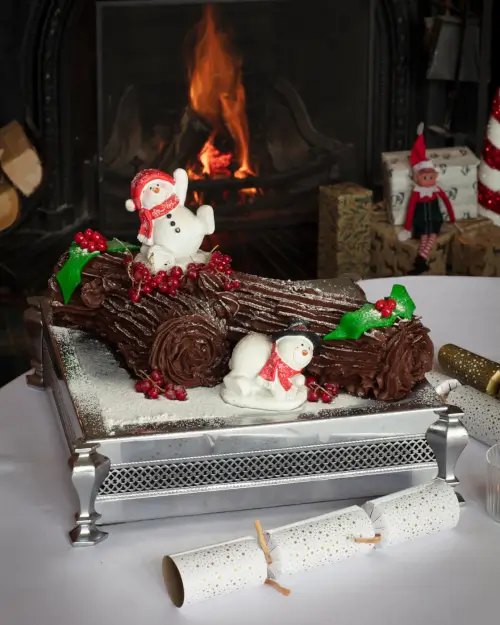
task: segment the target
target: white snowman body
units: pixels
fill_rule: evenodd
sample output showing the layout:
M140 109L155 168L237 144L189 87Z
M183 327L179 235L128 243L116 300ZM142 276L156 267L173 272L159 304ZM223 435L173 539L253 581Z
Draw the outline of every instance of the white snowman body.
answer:
M190 262L205 262L207 254L199 249L205 236L215 231L214 213L212 207L206 205L200 206L195 214L184 205L188 184L188 173L182 169L177 169L173 175L175 185L161 178L151 180L145 185L140 194L139 199L141 210L152 210L175 194L179 200L178 205L164 215L152 220L152 231L149 239L144 235L139 234L138 239L143 243L137 260L148 264L154 273L177 265L185 269ZM127 208L134 205L127 203Z
M269 410L292 410L301 406L307 400L307 389L305 385L305 377L300 373L312 360L314 353L314 346L307 337L299 335L290 335L279 338L275 343L266 335L252 333L241 339L235 347L229 364L230 372L224 379L221 390L222 398L228 403L241 407ZM294 372L288 377L289 389L284 387L276 370L269 380L260 375L272 357L274 344L277 357Z

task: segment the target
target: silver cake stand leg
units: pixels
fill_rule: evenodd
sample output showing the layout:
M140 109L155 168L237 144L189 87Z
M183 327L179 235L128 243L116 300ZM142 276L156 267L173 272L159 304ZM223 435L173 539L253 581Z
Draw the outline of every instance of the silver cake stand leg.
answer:
M108 534L97 528L96 523L100 516L95 509L95 501L100 488L108 474L110 466L110 459L97 452L99 445L84 445L75 449L75 452L70 462L72 469L72 481L79 498L79 511L76 516L77 526L69 533L72 546L93 546L107 538Z
M426 433L426 440L434 453L438 464L438 478L442 479L454 487L460 482L455 474L456 463L466 446L469 438L466 428L462 424L459 418L464 413L454 406L448 406L447 411L440 414L439 419L429 427ZM457 492L458 500L463 503L463 497Z
M25 328L28 339L28 343L31 360L30 364L34 370L32 373L27 374L26 379L28 386L39 389L44 389L42 358L42 350L43 328L41 307L44 297L28 297L29 308L24 313L24 320Z

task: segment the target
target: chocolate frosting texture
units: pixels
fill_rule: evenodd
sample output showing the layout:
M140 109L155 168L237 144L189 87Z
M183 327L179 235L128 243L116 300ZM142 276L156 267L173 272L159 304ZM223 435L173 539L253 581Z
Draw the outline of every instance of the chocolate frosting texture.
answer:
M159 367L169 381L188 387L217 385L227 372L230 351L237 341L250 332L259 332L271 335L287 327L298 318L308 322L310 329L322 336L335 329L344 313L355 310L367 302L361 287L346 279L319 288L313 283L301 283L264 278L235 272L233 277L238 279L241 285L239 289L228 292L224 290L224 276L202 271L196 280L184 279L175 297L157 292L143 296L138 304L131 302L128 293L130 279L123 261L125 255L104 253L91 259L82 271L82 285L73 295L69 304L64 305L57 281L52 277L49 283L55 323L81 328L89 331L116 347L129 369L146 369L152 366ZM401 321L390 327L371 331L356 341L324 341L308 369L308 373L318 376L322 382L335 382L353 394L387 400L403 398L432 366L433 348L428 332L417 317L407 321ZM66 259L66 255L61 258L57 270Z
M151 353L151 367L160 369L168 381L190 388L200 386L216 386L226 372L230 354L230 345L227 339L226 324L208 315L200 314L193 314L167 320L159 327L154 340Z

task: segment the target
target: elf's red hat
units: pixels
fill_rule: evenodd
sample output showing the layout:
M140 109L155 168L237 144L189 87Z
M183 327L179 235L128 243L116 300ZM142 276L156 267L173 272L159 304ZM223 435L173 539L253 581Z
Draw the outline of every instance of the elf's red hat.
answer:
M417 137L411 151L410 161L413 171L416 172L425 169L431 169L435 170L435 167L432 161L427 158L426 153L426 148L423 134L424 124L420 123L417 129Z
M126 208L130 211L139 210L142 208L140 204L140 197L143 190L147 184L154 180L161 180L169 183L174 187L173 192L175 189L175 181L170 175L159 170L153 169L146 169L137 173L131 183L131 199L126 201Z

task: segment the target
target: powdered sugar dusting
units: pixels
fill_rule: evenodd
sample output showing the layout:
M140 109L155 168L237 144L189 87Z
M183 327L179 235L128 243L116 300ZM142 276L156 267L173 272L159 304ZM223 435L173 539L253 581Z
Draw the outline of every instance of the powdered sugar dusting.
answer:
M254 417L260 414L270 415L270 412L238 408L227 404L220 398L220 387L189 389L187 402L171 401L161 398L154 400L146 399L143 394L135 392L134 381L126 370L120 367L115 357L106 345L81 331L53 326L51 330L59 346L67 372L67 383L75 405L79 406L85 414L101 420L108 434L124 426L194 421L213 418L214 422L234 418ZM340 415L350 408L370 407L379 403L340 393L329 406L322 403L307 403L299 409L289 413L295 420L300 413L312 415L328 411L332 417L338 411ZM280 421L286 415L280 412Z

